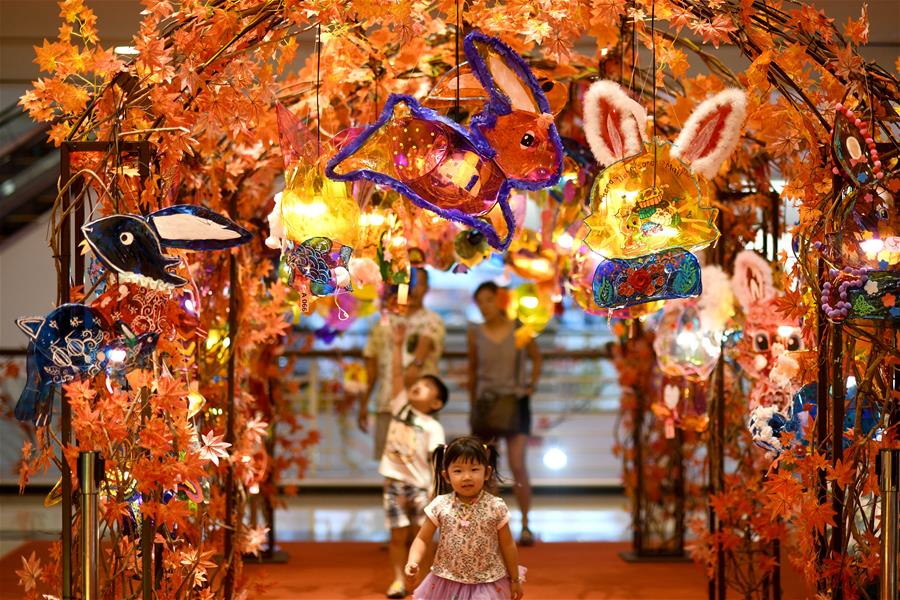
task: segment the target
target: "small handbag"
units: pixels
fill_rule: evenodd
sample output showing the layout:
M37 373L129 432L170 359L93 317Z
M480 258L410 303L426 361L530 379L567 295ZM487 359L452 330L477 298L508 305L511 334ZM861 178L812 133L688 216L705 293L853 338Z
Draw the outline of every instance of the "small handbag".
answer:
M519 417L518 412L519 396L515 394L500 394L490 391L486 391L477 398L472 408L470 422L473 434L484 439L506 436L517 432Z
M483 439L507 436L518 432L519 426L519 395L514 393L499 393L492 391L484 391L476 399L470 414L470 423L473 434ZM518 382L520 367L520 353L516 352L515 378Z

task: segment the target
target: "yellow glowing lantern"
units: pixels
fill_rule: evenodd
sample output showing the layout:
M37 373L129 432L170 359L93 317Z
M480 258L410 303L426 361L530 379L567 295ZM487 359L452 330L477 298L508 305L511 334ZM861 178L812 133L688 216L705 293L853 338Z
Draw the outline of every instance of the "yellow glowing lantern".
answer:
M542 247L542 242L540 234L534 231L526 229L511 245L507 256L511 267L519 275L524 278L539 282L549 281L555 277L557 269L558 255L554 249Z
M356 200L351 196L346 183L331 180L326 177L316 168L310 168L300 165L286 176L286 187L281 196L281 206L282 220L287 238L296 242L303 242L312 238L323 237L346 246L354 247L357 243L360 212Z
M591 230L584 241L596 252L608 258L636 258L670 248L680 248L691 251L699 250L714 242L719 234L715 225L717 210L709 207L708 183L692 173L687 165L676 159L670 157L671 144L654 142L644 144L640 155L613 164L598 176L591 192L591 213L585 221Z
M513 291L507 311L510 317L516 319L522 324L522 328L516 332L516 338L518 342L523 338L533 337L539 334L547 325L553 316L553 303L551 295L548 290L533 283L527 283L519 286Z

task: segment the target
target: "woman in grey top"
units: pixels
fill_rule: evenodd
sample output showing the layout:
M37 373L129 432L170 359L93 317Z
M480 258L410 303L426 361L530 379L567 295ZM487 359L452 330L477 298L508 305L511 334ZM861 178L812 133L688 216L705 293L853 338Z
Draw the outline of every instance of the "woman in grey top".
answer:
M531 415L530 398L537 386L541 373L542 359L536 343L530 338L524 348L517 347L515 336L516 323L507 317L499 304L498 287L494 282L484 282L475 290L474 299L484 319L484 324L470 327L468 334L468 390L472 407L482 394L491 393L502 395L515 394L518 398L518 426L513 433L504 432L498 435L491 435L487 432L477 432L484 438L495 438L504 437L506 441L509 467L513 475L515 485L514 489L522 517L521 545L532 545L535 539L529 528L529 512L531 501L531 489L526 464L526 449L531 430ZM531 369L526 375L526 358L530 359Z

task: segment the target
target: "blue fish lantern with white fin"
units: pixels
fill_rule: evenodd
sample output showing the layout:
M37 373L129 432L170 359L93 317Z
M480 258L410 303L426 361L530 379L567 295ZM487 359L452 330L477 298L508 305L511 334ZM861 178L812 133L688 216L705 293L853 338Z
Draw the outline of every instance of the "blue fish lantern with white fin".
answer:
M128 387L123 377L130 371L137 368L148 368L160 334L153 332L136 335L123 323L117 323L118 336L112 331L100 312L82 304L63 304L44 317L32 317L17 319L17 325L30 339L27 351L26 384L15 408L15 417L21 421L31 421L40 426L49 421L55 386L76 380L91 378L106 369L108 375Z
M253 237L248 231L229 219L202 206L188 205L174 205L144 216L125 214L109 216L85 224L82 228L89 245L103 264L112 271L118 273L120 281L132 282L145 287L159 289L170 289L183 286L188 281L170 271L180 262L180 258L164 255L164 248L175 248L201 251L227 249L247 243Z

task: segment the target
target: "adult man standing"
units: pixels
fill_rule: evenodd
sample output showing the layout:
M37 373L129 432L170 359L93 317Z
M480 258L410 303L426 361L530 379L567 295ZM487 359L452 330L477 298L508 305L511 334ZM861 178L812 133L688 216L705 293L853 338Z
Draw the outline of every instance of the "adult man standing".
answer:
M367 392L360 399L358 414L358 425L362 431L367 432L369 427L369 399L377 384L378 390L376 396L374 458L380 460L383 452L388 429L392 418L391 409L390 379L393 349L392 329L399 324L404 324L406 333L403 349L404 386L410 386L424 375L438 375L438 362L444 350L445 326L439 315L424 307L423 302L429 287L428 272L423 268L413 268L405 315L391 310L375 325L370 332L364 352L368 384ZM396 302L396 293L386 299L388 306Z

